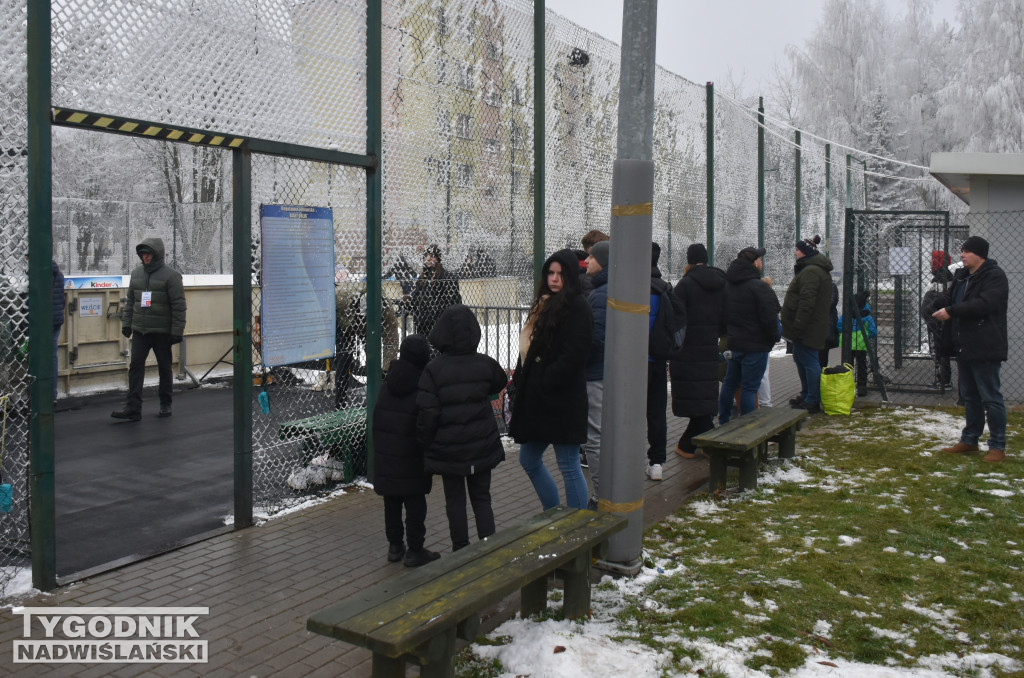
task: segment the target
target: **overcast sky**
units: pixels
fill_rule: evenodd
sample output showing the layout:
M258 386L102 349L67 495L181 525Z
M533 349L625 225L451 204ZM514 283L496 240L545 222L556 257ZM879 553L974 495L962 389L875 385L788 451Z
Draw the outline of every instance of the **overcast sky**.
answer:
M823 0L660 0L658 7L657 63L669 70L699 84L711 81L725 86L730 72L734 83L741 86L745 95L765 94L770 83L774 62L783 60L786 44L801 46L817 25L824 4ZM621 45L622 0L546 0L546 7L597 33ZM953 21L956 0L936 0L934 15ZM905 0L882 0L895 13L902 13Z

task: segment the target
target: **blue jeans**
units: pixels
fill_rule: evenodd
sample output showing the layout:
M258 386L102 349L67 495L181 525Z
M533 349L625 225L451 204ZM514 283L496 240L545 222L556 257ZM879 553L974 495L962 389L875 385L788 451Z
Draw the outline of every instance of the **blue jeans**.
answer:
M730 421L733 403L733 396L738 386L741 390L740 403L740 414L746 414L754 410L756 406L757 393L769 358L769 352L745 352L733 351L732 356L728 363L719 398L719 424L724 424Z
M520 445L519 462L532 482L544 510L560 505L559 491L553 478L543 462L543 454L550 443L540 442L525 442ZM587 509L588 497L588 488L580 466L579 452L580 446L576 444L553 443L556 460L562 476L566 492L566 505L572 508Z
M989 431L988 448L1005 450L1007 416L1003 397L1000 388L1000 361L958 360L960 393L965 405L966 425L962 431L961 442L972 445L977 445L984 430L986 418L988 422Z
M820 379L821 367L818 350L809 347L799 342L793 342L793 358L796 365L801 384L801 390L800 394L807 403L816 404L820 402Z

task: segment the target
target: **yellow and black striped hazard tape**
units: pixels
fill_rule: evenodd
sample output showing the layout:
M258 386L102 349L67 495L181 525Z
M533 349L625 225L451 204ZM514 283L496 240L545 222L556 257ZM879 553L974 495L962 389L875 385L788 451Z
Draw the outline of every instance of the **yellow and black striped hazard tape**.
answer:
M53 108L52 119L55 124L93 129L155 139L189 143L216 147L239 148L245 143L246 139L242 137L185 129L118 117L65 109Z

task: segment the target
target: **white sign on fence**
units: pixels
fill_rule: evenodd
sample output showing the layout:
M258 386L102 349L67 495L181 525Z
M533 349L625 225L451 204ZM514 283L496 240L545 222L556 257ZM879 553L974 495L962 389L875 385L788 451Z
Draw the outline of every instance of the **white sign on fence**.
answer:
M78 301L80 317L96 317L104 315L102 306L103 302L103 297L80 297Z

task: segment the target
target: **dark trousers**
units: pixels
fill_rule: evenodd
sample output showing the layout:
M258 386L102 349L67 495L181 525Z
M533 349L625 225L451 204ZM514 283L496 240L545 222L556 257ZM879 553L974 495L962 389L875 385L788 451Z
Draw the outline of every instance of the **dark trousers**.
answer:
M653 360L648 362L647 397L646 417L647 421L647 436L649 448L647 453L649 464L664 464L666 460L667 436L667 380L666 361Z
M389 543L403 543L403 530L402 511L404 505L405 511L405 524L404 535L407 539L409 549L416 551L423 548L425 536L425 520L427 512L426 496L421 494L403 496L399 495L384 495L384 503L385 533Z
M336 357L332 366L335 373L335 409L342 409L348 407L350 404L349 392L356 381L352 374L356 367L356 362L355 358L351 352L337 350Z
M685 452L693 454L696 448L693 443L693 438L713 429L714 430L713 415L700 416L690 417L687 426L679 440L678 447Z
M173 383L170 335L164 334L133 332L131 339L131 354L129 370L129 386L126 409L131 412L142 412L142 392L145 376L145 365L151 349L157 361L159 378L159 399L161 407L170 407L172 403L172 387Z
M862 396L866 395L867 373L867 350L854 350L850 352L855 365L855 377L857 394Z
M465 476L444 474L442 478L446 505L446 512L454 551L469 545L468 519L466 509L466 497L467 491L475 516L478 538L483 539L495 533L495 522L491 504L490 486L491 482L491 469Z

